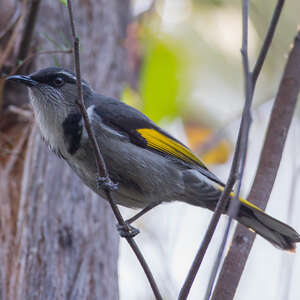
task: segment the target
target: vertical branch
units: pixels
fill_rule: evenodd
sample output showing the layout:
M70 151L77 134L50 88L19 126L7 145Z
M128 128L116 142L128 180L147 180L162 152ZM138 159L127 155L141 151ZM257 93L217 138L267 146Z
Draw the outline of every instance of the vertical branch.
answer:
M32 0L30 4L28 15L27 14L25 26L22 36L22 39L20 44L19 51L17 57L17 62L21 61L27 57L33 34L36 21L41 0Z
M237 179L237 183L236 192L234 197L229 206L228 211L229 216L224 233L212 271L210 277L209 283L206 292L205 299L209 300L220 264L221 260L229 234L230 228L232 224L233 218L237 215L240 205L239 197L242 183L242 178L244 173L248 144L249 132L252 121L251 114L250 110L253 98L253 90L252 77L249 68L248 45L248 25L249 9L249 5L248 1L243 1L242 6L242 44L241 51L243 66L244 75L245 95L245 103L242 116L241 125L239 136L241 140L241 149L239 150L240 156L240 167L239 176Z
M91 145L93 147L97 164L98 173L104 180L104 189L114 214L119 224L127 231L128 235L125 237L130 246L137 257L147 277L156 299L162 299L162 298L150 269L137 245L133 239L130 235L130 230L128 226L121 215L119 210L112 197L111 190L114 189L114 185L111 181L108 174L105 162L102 155L94 133L88 117L83 98L82 90L81 77L80 67L79 44L79 39L76 33L73 16L71 0L67 0L71 27L71 28L74 45L74 56L76 72L76 78L78 90L78 98L76 102L78 106L83 117L85 127L87 131Z
M219 200L203 240L190 269L188 275L180 292L179 298L180 300L187 299L190 290L204 257L221 215L224 211L230 197L230 194L236 181L238 182L237 192L233 201L231 201L229 212L232 212L231 216L235 216L239 207L239 202L238 198L241 185L241 181L244 169L248 142L249 131L251 123L251 118L250 111L253 95L252 91L251 76L249 71L248 52L248 0L243 0L243 31L242 52L245 82L245 103L237 141L232 165L228 181L222 194ZM230 216L228 227L230 226L232 218Z
M195 257L191 267L185 280L184 284L181 289L178 299L181 300L187 299L189 293L195 278L202 262L204 257L217 225L221 215L224 210L229 198L229 195L232 189L235 182L235 168L237 160L235 155L235 159L231 170L230 175L225 188L217 205L206 232L202 242Z
M254 204L262 208L265 208L271 192L277 173L281 159L284 146L295 108L300 88L300 32L299 30L294 40L294 45L289 55L288 59L271 114L264 144L260 158L258 169L251 189L249 197ZM226 300L233 299L255 237L255 234L251 232L241 225L238 225L234 235L231 247L227 255L214 291L212 299L222 299Z
M264 62L272 41L279 19L280 16L285 2L285 0L278 0L275 9L265 38L260 52L252 73L253 81L253 87L255 87L256 82L259 75Z
M265 60L267 54L270 48L271 44L278 22L280 16L283 8L284 0L278 0L276 7L275 7L271 21L261 49L256 62L252 73L250 73L249 68L248 53L246 52L248 48L248 40L246 36L248 26L246 17L248 9L248 4L243 2L243 27L242 50L243 64L245 83L246 98L250 97L252 99L246 99L246 102L250 103L252 100L257 80L260 73ZM212 291L213 287L221 261L222 257L228 237L229 231L232 221L232 216L235 216L238 210L241 201L232 201L229 208L229 214L230 216L228 220L221 244L219 248L216 260L212 271L210 277L209 284L207 288L206 295L205 299L209 299ZM251 121L250 108L248 106L248 114L246 115L249 119L246 124L248 124L246 131L248 136ZM244 170L246 149L241 153L245 155L242 159L242 165L241 169ZM236 199L240 192L241 182L240 180L237 188Z
M230 216L228 220L221 245L218 252L217 258L210 277L210 282L207 289L205 299L209 299L212 289L225 247L233 217L237 214L240 205L239 196L245 165L248 142L249 132L252 120L250 111L254 92L254 88L272 41L279 17L281 13L284 2L284 0L278 0L268 31L258 58L252 73L250 72L248 54L248 23L249 7L248 0L243 0L242 5L242 23L243 21L242 47L241 51L243 64L245 87L245 103L236 146L232 165L228 181L225 189L219 201L214 213L203 241L190 270L180 294L179 299L186 299L197 272L200 266L221 214L224 210L229 199L229 195L236 181L238 182L234 199L230 203L228 211Z

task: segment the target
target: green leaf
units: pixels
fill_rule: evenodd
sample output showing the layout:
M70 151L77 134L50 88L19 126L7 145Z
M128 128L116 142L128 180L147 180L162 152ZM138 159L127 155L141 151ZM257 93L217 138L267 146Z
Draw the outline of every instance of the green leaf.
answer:
M177 48L169 44L167 39L157 39L153 37L150 37L148 47L144 61L141 74L140 89L141 95L144 105L143 111L147 115L154 121L157 122L163 118L167 118L171 119L177 117L181 109L181 104L179 100L180 84L179 78L182 71L179 48Z
M67 0L59 0L63 5L67 6Z

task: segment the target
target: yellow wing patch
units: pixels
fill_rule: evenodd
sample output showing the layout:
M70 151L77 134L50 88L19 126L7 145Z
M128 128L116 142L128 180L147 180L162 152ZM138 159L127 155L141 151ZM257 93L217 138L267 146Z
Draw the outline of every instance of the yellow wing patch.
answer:
M172 139L159 132L154 129L146 128L141 129L136 129L140 134L147 142L147 146L157 150L173 156L182 160L188 163L193 163L201 166L206 169L206 167L196 155L192 153L189 149Z

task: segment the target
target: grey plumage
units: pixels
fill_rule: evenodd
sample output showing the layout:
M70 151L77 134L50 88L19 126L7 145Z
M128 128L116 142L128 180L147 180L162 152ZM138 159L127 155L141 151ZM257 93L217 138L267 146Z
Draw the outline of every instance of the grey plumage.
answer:
M90 121L93 128L111 179L118 184L118 189L113 192L115 201L121 205L134 208L144 208L151 203L160 202L181 201L213 210L220 196L223 183L198 160L189 155L189 149L160 128L140 112L114 99L97 94L92 89L87 83L83 82L84 99ZM62 157L86 185L105 198L103 191L97 188L97 170L93 150L90 145L87 133L83 125L82 118L75 103L77 95L76 79L73 73L59 68L47 68L28 76L13 76L8 79L22 82L29 87L29 93L36 120L45 141L55 153ZM299 234L289 226L278 221L256 208L243 201L237 216L237 220L246 226L252 229L278 247L287 250L293 250L296 242L300 241ZM138 129L148 129L154 134L172 142L166 145L164 141L159 141L158 145L152 145ZM174 148L174 142L178 147Z

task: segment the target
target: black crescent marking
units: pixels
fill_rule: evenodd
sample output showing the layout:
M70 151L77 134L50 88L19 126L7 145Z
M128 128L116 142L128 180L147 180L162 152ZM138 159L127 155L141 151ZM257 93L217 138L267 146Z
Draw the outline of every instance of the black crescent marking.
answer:
M82 117L80 113L72 113L67 116L67 118L63 121L62 125L63 129L64 137L68 145L68 151L72 156L76 153L80 146L81 137L82 133Z

